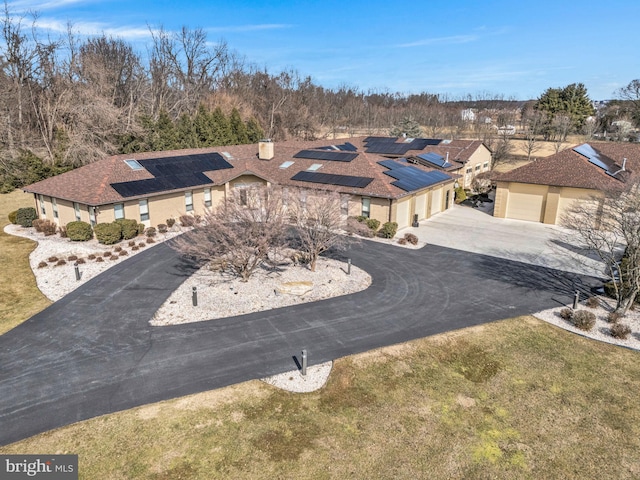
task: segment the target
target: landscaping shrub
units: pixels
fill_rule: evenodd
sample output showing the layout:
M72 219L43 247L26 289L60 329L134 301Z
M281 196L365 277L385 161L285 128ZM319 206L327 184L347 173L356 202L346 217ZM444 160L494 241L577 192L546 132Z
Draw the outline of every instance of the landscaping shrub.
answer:
M368 218L365 223L371 229L375 231L377 231L380 226L380 221L376 219Z
M413 245L417 245L418 243L418 237L414 234L410 233L406 233L404 236L405 241Z
M157 229L159 233L167 233L168 229L167 225L165 224L158 224Z
M380 233L382 237L387 238L392 238L396 235L398 227L398 224L395 222L387 222L385 223L384 223L379 233Z
M78 258L76 262L76 263L80 265L80 264L84 264L86 263L84 259L82 258Z
M620 313L616 312L612 312L608 313L606 318L607 322L612 323L617 323L622 317L622 315Z
M463 187L458 187L455 191L455 203L458 204L462 202L467 199L466 191L465 191Z
M105 260L100 256L99 256L94 260L97 262L102 262Z
M35 231L41 233L42 231L41 223L45 221L46 220L40 219L35 219L34 221L33 219L32 225L35 230Z
M150 227L145 230L146 237L152 237L156 235L156 230L154 227Z
M631 328L627 325L619 323L614 323L610 328L610 333L614 338L621 339L626 339L631 333Z
M135 251L140 250L138 249L141 248L136 245L132 246L131 249L133 251Z
M141 242L137 245L141 248L143 248L147 245L143 242Z
M96 257L96 255L94 254L89 254L88 257L89 260L94 260Z
M40 231L46 236L50 236L55 235L55 234L57 230L58 229L57 224L52 221L48 220L44 220L40 222Z
M105 251L107 252L104 252L103 257L110 257L112 254L113 253L109 251Z
M347 233L352 234L360 235L361 236L371 238L376 234L364 224L359 222L356 217L349 217L347 220L347 224L345 229Z
M67 238L68 236L67 232L67 228L66 226L62 226L58 228L58 232L61 238Z
M72 255L67 258L68 261L74 261L78 260L78 257L76 255Z
M93 238L93 230L90 224L86 222L80 221L72 221L67 224L66 229L67 234L68 238L72 241L87 241Z
M126 250L122 250L119 252L119 256L124 256L128 255L128 252Z
M114 248L114 252L118 252L122 251L122 247L121 246L117 246Z
M573 313L572 321L575 327L581 330L590 331L594 326L596 322L596 317L594 313L584 310L578 310Z
M145 226L143 223L139 223L137 226L138 235L142 235L146 227Z
M407 243L406 237L405 239L404 237L399 239L398 239L397 243L401 245L406 245Z
M97 239L99 243L107 245L112 245L120 241L122 237L122 231L121 227L118 223L112 222L114 223L101 223L97 224L94 228L94 232Z
M113 261L120 259L119 258L117 255L112 255L112 256L108 258Z
M131 219L119 219L114 222L120 226L121 232L121 239L128 240L134 238L139 234L138 221Z
M569 321L573 318L574 313L573 309L569 308L564 308L560 310L559 314L562 319Z
M8 215L9 222L12 224L17 224L17 215L18 211L16 210L11 212Z
M174 225L176 221L176 220L172 218L168 218L166 221L168 228L172 228Z
M354 217L356 220L361 223L365 222L368 218L368 217L362 215Z
M588 308L597 308L599 305L598 299L595 297L590 297L586 299L585 304Z
M56 262L55 266L59 266L66 265L67 262L63 259L61 259Z
M53 263L57 262L59 260L58 257L54 256L52 256L47 259L48 262Z
M136 244L137 243L133 240L132 240L128 242L128 246L131 247L135 246Z
M179 217L180 223L183 227L190 227L195 225L196 224L196 220L192 215L184 214L186 215L182 215Z
M43 268L48 266L47 262L41 261L40 263L39 261L38 268Z
M16 217L16 223L24 227L32 227L33 221L37 219L38 215L34 207L27 207L25 208L21 208L17 210Z
M151 243L155 243L155 240L151 237L147 237L146 243L151 244Z

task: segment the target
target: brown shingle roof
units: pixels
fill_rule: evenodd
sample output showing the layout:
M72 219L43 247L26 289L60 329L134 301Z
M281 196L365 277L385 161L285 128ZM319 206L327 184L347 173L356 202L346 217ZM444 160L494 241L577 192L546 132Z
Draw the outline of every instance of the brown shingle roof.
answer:
M600 143L590 143L593 148L615 161L617 165L622 166L624 157L627 159L626 171L613 177L603 169L591 163L587 158L570 148L553 155L538 160L498 176L495 181L523 183L592 189L604 191L623 188L628 182L636 180L640 171L640 145L628 144Z
M274 183L309 188L323 188L347 193L386 198L398 198L410 193L391 184L396 180L385 174L386 168L377 163L386 157L364 152L363 137L337 140L299 141L282 142L274 145L274 159L261 161L257 157L258 148L255 144L159 152L150 152L112 156L77 169L24 187L25 191L90 205L101 205L120 202L126 200L112 188L110 184L153 178L147 170L133 170L123 161L129 159L142 160L152 158L161 158L212 152L228 152L233 158L228 160L235 168L204 172L217 186L245 174L252 174ZM312 164L323 164L318 172L323 173L374 178L372 182L364 188L314 184L290 180L296 173L307 170ZM346 140L357 147L358 156L350 162L329 161L295 158L295 154L302 150L344 143ZM453 141L450 148L455 150L457 156L472 155L472 146L479 147L482 142L466 141ZM286 161L295 162L287 168L279 168ZM171 192L165 191L140 197L150 197ZM428 167L414 166L425 171L436 170ZM451 179L443 182L453 181L458 175L450 174ZM195 186L174 190L181 191L199 187ZM139 197L128 197L125 199L134 199Z

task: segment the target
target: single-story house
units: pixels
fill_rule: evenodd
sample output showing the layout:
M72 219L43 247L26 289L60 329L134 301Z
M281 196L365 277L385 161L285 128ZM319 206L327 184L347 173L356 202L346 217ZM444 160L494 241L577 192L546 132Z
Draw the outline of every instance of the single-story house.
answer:
M628 184L639 180L640 164L640 145L627 143L586 143L562 151L548 157L542 158L496 177L497 187L494 206L494 217L525 220L550 224L560 224L563 215L567 213L575 201L585 200L603 196L605 192L623 189Z
M321 140L310 142L291 141L276 144L268 140L256 144L186 150L140 153L111 156L63 174L23 187L24 191L33 193L39 217L50 219L62 226L72 221L81 220L92 224L109 222L121 218L133 218L147 226L156 226L186 213L201 214L220 203L232 189L240 189L255 185L276 185L337 191L342 195L342 214L371 217L381 222L396 221L400 228L410 226L417 215L418 220L426 219L449 207L453 203L455 182L461 177L448 165L438 167L412 158L436 152L432 147L440 147L442 153L451 152L450 163L459 162L461 168L475 158L470 141L465 148L455 140L450 149L439 145L443 141L426 139L386 139L381 147L378 136L335 141ZM471 165L490 163L490 152L480 143L472 143L481 152ZM405 152L386 154L371 150Z

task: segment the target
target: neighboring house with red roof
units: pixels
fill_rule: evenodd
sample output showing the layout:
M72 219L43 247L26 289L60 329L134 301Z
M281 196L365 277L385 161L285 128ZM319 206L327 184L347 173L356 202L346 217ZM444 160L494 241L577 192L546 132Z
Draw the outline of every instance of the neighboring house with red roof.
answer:
M638 181L640 169L640 145L627 143L592 143L569 148L558 153L538 160L496 177L497 187L494 208L494 216L498 217L532 221L550 224L560 224L563 215L568 213L573 203L603 196L605 192L625 189L631 183Z
M346 215L362 215L377 219L381 222L396 221L401 228L411 225L416 214L420 221L448 208L453 202L454 183L461 178L458 172L470 165L473 171L490 167L490 152L481 142L373 137L329 141L271 143L264 140L259 144L120 155L109 157L60 175L23 187L26 192L33 193L40 218L48 218L62 226L79 219L93 224L109 222L119 218L135 219L147 226L156 226L186 213L201 214L220 203L232 189L241 189L253 185L273 185L337 191L342 197L342 213ZM429 154L427 161L419 157Z

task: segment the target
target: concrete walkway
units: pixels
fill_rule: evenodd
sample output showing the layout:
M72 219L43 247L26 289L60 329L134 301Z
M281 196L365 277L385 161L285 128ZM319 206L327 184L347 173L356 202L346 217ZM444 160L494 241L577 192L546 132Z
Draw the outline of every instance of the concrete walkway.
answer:
M421 223L418 228L409 227L400 231L399 235L408 232L416 234L421 242L469 252L492 256L560 270L599 277L604 275L603 265L591 254L578 246L576 240L567 229L557 226L533 222L495 218L490 213L490 208L482 210L464 206L454 205L453 207ZM484 204L489 207L493 204Z

